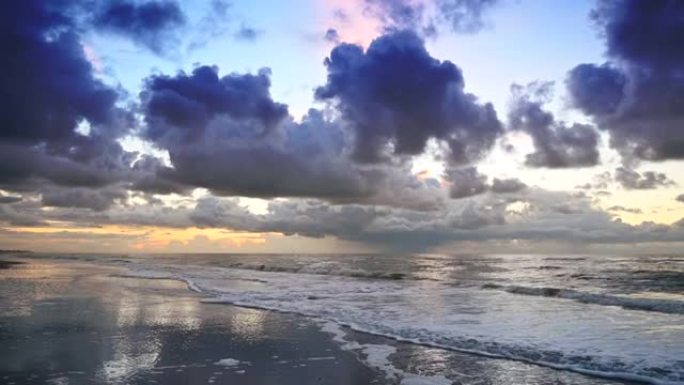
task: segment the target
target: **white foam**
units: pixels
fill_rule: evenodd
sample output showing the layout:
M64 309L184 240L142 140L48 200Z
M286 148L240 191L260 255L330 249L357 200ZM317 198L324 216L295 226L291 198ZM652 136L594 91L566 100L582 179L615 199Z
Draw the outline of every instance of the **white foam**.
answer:
M364 360L367 365L373 368L375 368L385 373L387 379L393 380L399 379L402 372L394 367L388 357L396 352L396 347L385 345L363 344L360 350L365 356Z
M430 376L428 377L424 376L420 376L412 374L407 374L401 379L400 385L452 385L453 383L452 381L443 376Z
M242 361L231 358L225 358L220 360L214 363L218 365L226 367L233 367L238 366L242 363L240 362Z
M355 351L364 354L360 358L363 363L384 373L387 379L395 382L400 381L399 384L408 385L450 385L453 383L442 375L433 376L419 375L403 371L397 368L391 363L390 356L396 352L396 347L387 345L369 344L360 344L354 341L348 341L344 338L346 334L344 330L338 324L331 322L324 322L321 326L322 331L332 335L334 341L339 342L343 350Z
M493 285L484 285L484 288L505 290L510 293L535 296L555 297L574 300L583 303L622 307L628 309L677 314L684 314L684 302L677 300L653 298L643 298L585 292L569 289L546 287L533 287L513 285L507 286Z

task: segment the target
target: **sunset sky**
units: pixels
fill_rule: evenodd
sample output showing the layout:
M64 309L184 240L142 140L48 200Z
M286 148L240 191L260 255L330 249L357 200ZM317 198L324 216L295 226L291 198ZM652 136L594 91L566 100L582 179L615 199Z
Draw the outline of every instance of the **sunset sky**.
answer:
M600 252L605 253L682 251L684 237L684 2L624 0L294 0L283 1L87 0L28 0L0 4L0 46L4 52L0 79L0 249L25 249L44 252L261 252Z

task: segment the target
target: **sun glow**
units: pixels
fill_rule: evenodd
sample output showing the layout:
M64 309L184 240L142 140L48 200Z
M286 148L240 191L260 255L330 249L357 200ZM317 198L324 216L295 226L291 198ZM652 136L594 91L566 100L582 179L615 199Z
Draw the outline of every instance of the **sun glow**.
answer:
M239 250L248 246L266 244L266 237L273 234L238 232L223 229L209 228L202 229L194 227L181 229L144 226L105 225L97 227L46 227L14 227L8 237L24 248L37 251L49 250L78 251L87 245L89 250L97 243L102 250L127 250L133 252L160 252L190 250ZM38 243L30 241L39 235L42 241ZM22 242L23 237L26 241Z

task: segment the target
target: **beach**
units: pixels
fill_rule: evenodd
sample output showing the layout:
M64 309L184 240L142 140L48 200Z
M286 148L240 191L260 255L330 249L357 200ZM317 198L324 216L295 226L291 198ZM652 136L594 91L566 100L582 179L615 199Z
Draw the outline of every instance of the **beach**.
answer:
M4 384L276 384L612 384L623 383L511 360L490 358L414 344L354 331L336 324L294 314L221 304L205 303L206 296L190 290L184 281L125 277L121 268L76 261L49 261L37 259L22 259L20 264L9 264L0 271L0 309L0 378ZM246 291L251 283L232 282L235 288L245 284Z

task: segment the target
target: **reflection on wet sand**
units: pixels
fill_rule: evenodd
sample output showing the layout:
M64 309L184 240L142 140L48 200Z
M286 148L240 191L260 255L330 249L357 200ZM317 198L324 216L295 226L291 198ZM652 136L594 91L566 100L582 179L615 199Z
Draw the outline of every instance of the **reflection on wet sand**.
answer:
M239 338L249 341L256 341L264 338L264 321L266 316L265 312L253 309L245 309L245 310L234 315L230 320L230 329L233 334ZM279 338L276 334L274 337Z
M302 322L295 317L257 310L201 303L199 296L188 291L185 283L168 280L144 280L116 277L117 269L101 269L90 266L64 266L37 262L7 274L0 275L0 383L9 385L30 384L138 384L161 383L173 385L203 383L240 383L245 380L254 384L292 384L314 383L320 378L331 384L366 384L376 380L383 384L381 375L360 364L352 354L340 351L312 322ZM218 366L217 361L230 357L245 363L233 368ZM300 364L320 356L335 357L309 366Z

